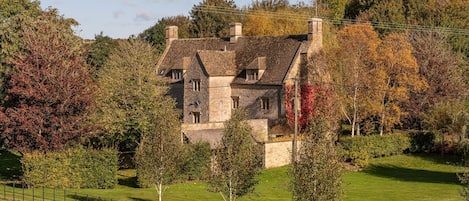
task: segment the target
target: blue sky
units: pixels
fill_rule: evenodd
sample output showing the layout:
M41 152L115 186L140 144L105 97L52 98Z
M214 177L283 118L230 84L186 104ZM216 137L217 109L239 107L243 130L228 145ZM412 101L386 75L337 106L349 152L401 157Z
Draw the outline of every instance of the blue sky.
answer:
M91 39L102 31L104 35L114 38L127 38L131 35L136 35L140 33L144 30L154 25L158 20L165 16L188 15L193 5L198 4L202 0L40 0L42 8L52 7L58 9L61 14L68 18L73 18L79 22L80 26L76 27L77 34L83 38L87 39ZM250 4L253 0L235 0L236 4L241 7Z

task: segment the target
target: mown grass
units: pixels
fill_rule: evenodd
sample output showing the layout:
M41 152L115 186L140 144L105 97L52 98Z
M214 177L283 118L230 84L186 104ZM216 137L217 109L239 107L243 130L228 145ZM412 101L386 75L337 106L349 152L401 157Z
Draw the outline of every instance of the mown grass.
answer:
M460 193L462 188L455 173L465 170L456 164L460 161L456 157L433 155L401 155L384 158L372 159L368 168L361 171L347 171L343 177L344 200L351 201L358 200L362 201L373 200L413 200L417 201L438 200L462 200ZM66 190L67 200L92 200L91 197L111 200L148 201L157 199L157 192L151 188L138 188L134 170L121 170L118 175L119 183L115 189L103 190L92 189ZM265 170L259 176L259 182L255 191L240 199L240 201L256 200L269 201L291 200L291 194L289 190L289 184L288 167L282 167ZM168 185L164 193L164 200L179 201L188 200L201 201L222 200L220 194L207 191L207 184L203 182L188 182L180 184ZM18 165L18 156L2 154L0 158L0 181L9 180L14 177L7 175L11 173L20 174L19 168L11 167L7 170L6 165ZM52 197L54 191L46 189L45 196ZM56 197L63 197L63 191L56 191ZM11 160L3 160L4 156L12 157ZM18 187L15 192L22 192ZM0 201L3 194L0 190ZM36 195L41 191L37 188ZM7 186L7 190L12 188ZM1 162L10 161L7 163Z

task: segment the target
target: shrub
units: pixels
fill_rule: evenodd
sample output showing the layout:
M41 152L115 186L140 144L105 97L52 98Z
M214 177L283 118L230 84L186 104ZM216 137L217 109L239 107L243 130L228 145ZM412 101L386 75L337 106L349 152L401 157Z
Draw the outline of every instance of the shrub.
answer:
M409 151L413 153L426 152L430 152L435 145L435 141L436 137L434 133L430 132L412 132L414 133L409 133L409 137L410 143Z
M91 150L80 148L74 148L65 150L61 152L50 152L46 153L38 152L28 153L24 155L21 161L24 174L23 179L26 184L36 187L63 188L113 188L117 182L118 157L116 150L105 149L100 151L96 150Z
M181 168L182 175L184 175L184 180L203 180L207 179L210 173L210 167L211 159L210 161L211 154L210 145L207 143L198 143L194 144L185 144L185 155L184 162Z
M367 166L369 157L375 158L395 155L403 153L409 146L409 139L406 135L400 134L392 134L381 136L377 135L349 137L341 139L341 144L344 151L345 159L350 162L354 165L362 168Z

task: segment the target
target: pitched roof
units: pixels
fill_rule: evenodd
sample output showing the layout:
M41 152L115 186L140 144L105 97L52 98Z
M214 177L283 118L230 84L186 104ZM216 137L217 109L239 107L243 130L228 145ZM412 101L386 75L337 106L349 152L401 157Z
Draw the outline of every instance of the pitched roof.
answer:
M205 50L201 50L197 52L197 57L201 62L203 66L207 72L209 76L234 76L237 74L237 70L235 62L235 51L225 51Z
M228 39L207 38L203 39L183 39L172 41L171 45L163 57L158 68L158 72L164 71L163 74L168 75L170 69L179 69L183 68L183 58L196 56L200 57L209 74L213 76L227 74L237 76L233 82L235 84L249 84L282 85L285 77L297 53L303 49L302 47L308 43L306 34L297 36L283 36L261 37L240 37L236 43L230 43ZM253 67L253 65L265 70L261 78L255 83L246 81L245 74L245 70ZM234 74L230 71L233 67L231 62L234 55L234 63L236 71ZM221 67L222 65L224 69L216 69ZM266 62L262 61L264 57ZM229 53L222 53L226 51Z

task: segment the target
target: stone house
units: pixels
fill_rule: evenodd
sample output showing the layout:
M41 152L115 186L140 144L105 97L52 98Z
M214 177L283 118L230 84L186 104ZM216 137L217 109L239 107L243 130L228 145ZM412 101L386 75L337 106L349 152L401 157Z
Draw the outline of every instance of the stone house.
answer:
M176 99L178 109L182 110L183 120L183 132L190 141L197 141L201 139L216 139L215 133L221 133L223 122L229 119L233 109L242 108L246 110L254 128L259 134L258 140L262 141L266 140L268 127L276 124L286 115L285 98L285 86L293 84L294 78L300 73L300 66L305 59L322 48L322 19L312 18L308 20L308 33L303 35L248 37L242 36L242 25L238 23L230 23L230 38L208 38L178 39L177 26L169 26L166 31L167 47L157 65L157 74L170 79L171 84L169 94Z

